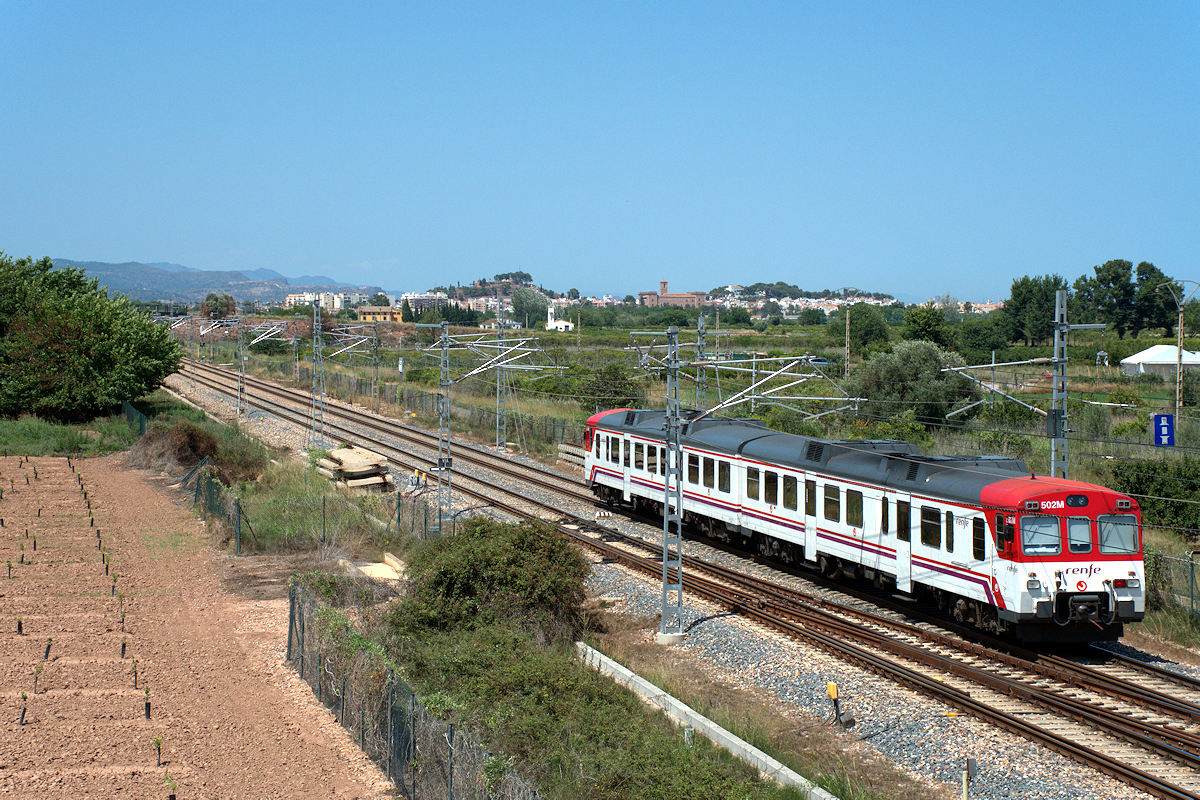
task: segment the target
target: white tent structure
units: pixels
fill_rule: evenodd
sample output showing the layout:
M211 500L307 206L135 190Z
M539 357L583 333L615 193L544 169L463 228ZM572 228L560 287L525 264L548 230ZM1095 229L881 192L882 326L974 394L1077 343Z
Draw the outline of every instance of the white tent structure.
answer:
M1152 346L1140 352L1121 360L1121 370L1124 375L1131 376L1142 374L1155 374L1169 380L1174 379L1177 367L1178 352L1175 346L1161 344ZM1185 350L1182 353L1182 366L1184 370L1200 368L1200 353Z

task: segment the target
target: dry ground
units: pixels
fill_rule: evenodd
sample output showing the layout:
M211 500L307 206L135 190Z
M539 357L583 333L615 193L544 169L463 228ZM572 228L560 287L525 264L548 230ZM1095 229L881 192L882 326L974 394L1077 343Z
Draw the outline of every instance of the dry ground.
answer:
M124 454L75 462L91 501L91 511L65 458L38 458L21 464L17 457L1 458L0 560L13 562L12 578L0 575L0 795L26 798L167 797L173 781L179 798L382 798L392 796L389 784L284 662L287 562L247 559L234 563L208 546L208 536L184 497L143 472L124 468ZM97 547L97 528L127 614L121 630L120 607ZM144 719L144 687L150 687L151 720ZM163 766L157 766L153 738L161 737ZM23 691L27 696L26 725L18 725ZM138 689L133 688L132 660L137 659ZM21 616L25 635L16 636L17 618ZM41 666L36 695L33 691L34 673ZM49 658L43 660L46 644L52 639Z

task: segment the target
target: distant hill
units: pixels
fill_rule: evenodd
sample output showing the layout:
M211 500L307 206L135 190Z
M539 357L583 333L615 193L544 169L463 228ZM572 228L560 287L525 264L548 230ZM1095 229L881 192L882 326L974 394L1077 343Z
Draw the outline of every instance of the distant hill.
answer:
M189 302L201 301L209 292L228 293L240 301L255 300L263 302L282 301L287 294L302 291L332 291L355 290L370 294L381 290L376 286L357 286L338 282L325 276L306 276L290 279L271 269L238 270L211 270L194 268L167 262L144 263L140 262L113 263L54 258L56 267L79 267L113 292L127 295L134 300Z

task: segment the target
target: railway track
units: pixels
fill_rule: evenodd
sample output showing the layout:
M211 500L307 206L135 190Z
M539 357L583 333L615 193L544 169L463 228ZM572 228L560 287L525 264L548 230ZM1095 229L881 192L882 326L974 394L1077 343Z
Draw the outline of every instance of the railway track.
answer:
M1120 670L1144 676L1149 665L1115 659L1097 668L1059 657L1028 657L999 650L941 631L804 592L725 566L685 556L683 583L688 593L737 612L753 622L801 640L1103 771L1158 798L1200 798L1200 683L1164 670L1151 670L1153 681L1135 681ZM600 526L582 513L563 512L560 500L549 502L463 471L456 463L461 460L487 471L530 483L561 498L593 506L594 499L580 484L548 470L516 464L475 448L455 447L456 491L518 517L552 522L564 534L597 554L654 577L661 576L661 550L643 539ZM398 446L397 441L428 451L435 450L436 436L332 403L324 409L328 438L362 444L382 453L399 469L427 469L435 454L420 456ZM308 395L247 376L245 386L254 406L298 425L309 426ZM224 394L236 394L237 374L189 361L183 375L203 386Z

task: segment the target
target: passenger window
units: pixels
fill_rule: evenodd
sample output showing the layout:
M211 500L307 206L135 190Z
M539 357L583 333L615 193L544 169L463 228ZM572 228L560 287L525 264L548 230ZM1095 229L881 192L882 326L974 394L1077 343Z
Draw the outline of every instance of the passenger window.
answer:
M611 463L619 463L620 459L620 445L619 440L614 437L609 437L609 459Z
M1061 534L1059 517L1046 515L1028 515L1022 517L1020 522L1023 553L1030 555L1054 555L1061 552Z
M652 445L648 445L646 448L646 468L648 472L653 473L658 472L658 457L659 447Z
M700 483L700 457L694 454L688 454L687 481L692 484L697 485Z
M897 501L896 504L897 517L896 522L896 531L897 539L901 541L911 541L911 507L909 502L905 501Z
M714 488L715 484L715 462L713 458L703 458L703 485L708 488Z
M659 452L659 474L665 477L668 467L668 457L666 448L656 448Z
M1098 517L1099 547L1101 553L1134 554L1139 553L1138 528L1137 518L1133 515L1103 515Z
M984 560L986 556L986 536L985 531L986 525L982 518L977 517L972 519L972 555L975 560Z
M861 527L863 523L863 494L859 491L847 490L846 495L846 523L853 526Z
M812 480L805 480L805 513L810 516L815 516L817 502L816 483Z
M941 548L941 515L937 508L926 506L921 506L921 543L929 547Z
M631 456L632 442L622 440L623 446L622 445L623 457L623 465L626 469L630 466Z
M948 553L953 553L954 549L954 514L950 511L945 511L945 548Z
M797 479L793 476L783 476L783 506L789 510L797 511Z
M834 485L826 484L824 487L824 519L832 521L839 522L841 518L840 509L840 488Z
M759 494L760 472L758 468L748 467L746 474L746 492L747 498L758 500Z
M634 467L639 470L644 469L644 445L639 442L634 444Z
M722 460L718 463L718 491L725 493L730 493L730 463Z
M1069 552L1078 554L1091 552L1092 548L1091 523L1090 519L1073 517L1068 519L1068 544Z
M766 471L764 474L764 500L767 504L774 505L778 503L778 474L772 471Z
M880 534L885 534L889 532L889 503L886 496L881 499Z

